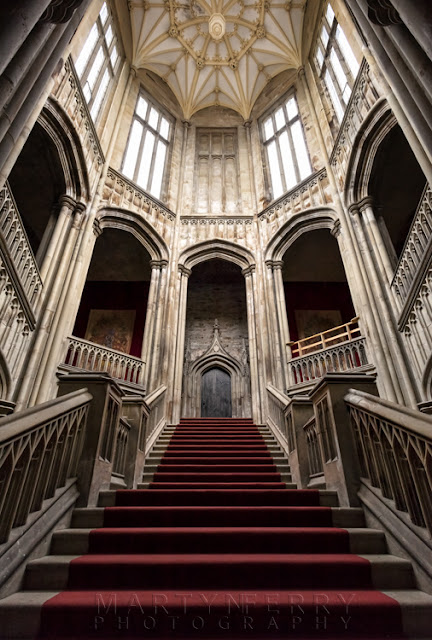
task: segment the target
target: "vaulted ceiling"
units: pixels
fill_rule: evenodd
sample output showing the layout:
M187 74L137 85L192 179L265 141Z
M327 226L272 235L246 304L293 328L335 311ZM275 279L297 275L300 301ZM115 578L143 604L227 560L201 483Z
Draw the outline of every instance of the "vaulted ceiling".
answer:
M247 120L256 99L270 79L285 70L301 66L302 36L306 0L164 0L128 0L131 32L131 63L138 69L142 68L154 72L166 82L177 97L185 118L189 118L200 109L214 105L224 106L236 110Z

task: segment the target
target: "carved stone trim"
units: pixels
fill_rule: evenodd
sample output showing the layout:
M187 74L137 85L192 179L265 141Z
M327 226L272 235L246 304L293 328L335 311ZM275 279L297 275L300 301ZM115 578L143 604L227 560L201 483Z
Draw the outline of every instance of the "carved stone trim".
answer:
M41 16L39 21L42 23L52 23L57 24L64 23L70 20L75 10L82 2L82 0L53 0L45 10Z
M380 26L384 27L398 24L402 24L402 21L397 10L393 6L390 0L367 0L368 10L368 17L371 22Z

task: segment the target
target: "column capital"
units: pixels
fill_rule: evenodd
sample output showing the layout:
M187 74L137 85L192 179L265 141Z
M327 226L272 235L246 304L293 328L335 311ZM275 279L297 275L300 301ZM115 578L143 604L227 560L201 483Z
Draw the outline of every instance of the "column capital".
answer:
M250 129L252 125L252 120L250 119L243 121L243 125L246 129Z
M361 213L362 212L367 208L370 207L372 208L374 204L374 198L371 196L367 196L363 198L358 202L358 206Z
M99 219L96 218L93 222L93 231L95 236L98 237L103 233L103 230L100 224L100 223Z
M304 66L300 66L297 70L298 76L302 78L306 77L305 76L305 68Z
M183 128L187 130L192 127L192 125L190 121L186 119L184 120L182 120Z
M58 206L60 209L64 207L66 207L72 212L75 208L77 204L76 200L70 196L66 194L64 194L59 198L58 202Z
M337 219L336 221L335 219L333 226L330 230L331 235L335 237L335 238L340 235L341 231L341 223L339 219Z
M160 259L162 260L151 260L150 262L150 266L152 270L162 269L168 265L168 261L166 260Z
M192 272L193 271L185 266L186 265L179 264L178 269L181 275L187 277L188 279Z
M348 206L348 212L353 216L357 215L361 212L360 211L358 203L353 203Z
M243 269L242 268L242 273L244 276L246 278L250 276L255 272L256 268L256 266L254 265L249 265L249 266Z

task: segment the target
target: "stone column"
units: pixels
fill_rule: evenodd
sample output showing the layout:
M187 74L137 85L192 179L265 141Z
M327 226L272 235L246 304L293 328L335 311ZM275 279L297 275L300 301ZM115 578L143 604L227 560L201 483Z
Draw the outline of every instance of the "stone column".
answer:
M384 282L389 285L392 281L394 273L394 268L391 262L384 242L382 238L380 229L375 216L373 208L373 198L369 196L361 200L358 206L361 213L367 235L373 252L376 258L379 269L384 278Z
M165 368L166 346L166 328L165 323L166 319L166 315L168 280L168 262L164 260L159 262L160 267L159 284L157 299L155 299L155 314L154 321L153 340L150 340L148 355L150 368L149 374L147 377L148 385L147 392L151 392L155 390L159 384L161 379L164 379L163 372Z
M160 277L161 266L160 261L150 260L151 273L151 277L148 296L145 323L141 353L141 359L147 363L149 359L149 350L151 350L153 332L158 299L158 292ZM146 374L145 378L147 379L149 370L146 366Z
M274 292L276 304L277 320L278 333L281 351L281 367L284 378L284 390L286 391L291 382L288 365L288 360L291 356L291 351L289 346L290 336L287 316L285 295L282 271L284 264L282 260L277 261L272 261L272 265Z
M178 307L178 318L176 332L176 340L174 370L173 397L172 415L174 424L179 422L181 410L181 397L182 391L183 369L185 338L186 313L187 303L187 295L188 279L192 272L191 270L179 264L180 284Z
M40 274L45 286L49 286L53 272L57 270L57 262L61 253L67 234L67 226L70 221L70 217L76 206L75 200L66 194L59 198L59 211L56 224L47 248L40 270Z
M396 331L387 292L384 288L371 255L362 222L359 204L350 205L350 211L367 275L367 285L370 290L369 298L371 306L372 317L374 321L381 348L376 350L374 354L380 370L379 382L385 386L388 399L403 404L416 405L417 401L410 370L408 371L401 349L399 333ZM389 366L390 362L395 366Z
M408 2L405 0L392 0L392 4L407 27L431 60L432 60L432 18L430 0L415 0L415 2Z
M11 3L7 2L1 9L0 15L1 19L0 24L0 40L1 44L0 49L0 73L3 73L5 69L40 18L43 13L52 0L15 0Z
M255 423L260 424L262 421L262 399L260 389L257 340L256 331L256 315L254 295L254 286L253 275L255 271L255 266L251 265L241 271L245 278L246 288L247 318L248 324L249 347L251 391L252 417Z

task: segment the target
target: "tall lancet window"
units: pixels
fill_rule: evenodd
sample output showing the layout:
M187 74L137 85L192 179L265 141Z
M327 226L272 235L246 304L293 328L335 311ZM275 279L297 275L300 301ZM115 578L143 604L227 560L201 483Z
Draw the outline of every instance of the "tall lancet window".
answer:
M352 92L352 88L359 70L359 64L356 59L346 36L336 19L332 7L328 3L322 22L315 51L314 60L317 71L328 92L337 118L340 124Z
M273 199L277 198L310 175L312 171L297 102L295 95L291 94L271 113L265 115L261 121L261 127L268 165Z
M111 83L118 73L120 66L120 60L119 45L115 30L112 16L105 1L98 17L89 34L78 57L75 62L75 68L81 83L82 89L93 119L96 123L100 113Z
M168 114L141 92L138 98L124 158L122 168L123 174L154 196L160 199L162 195L168 157L169 145L173 128L173 120Z

